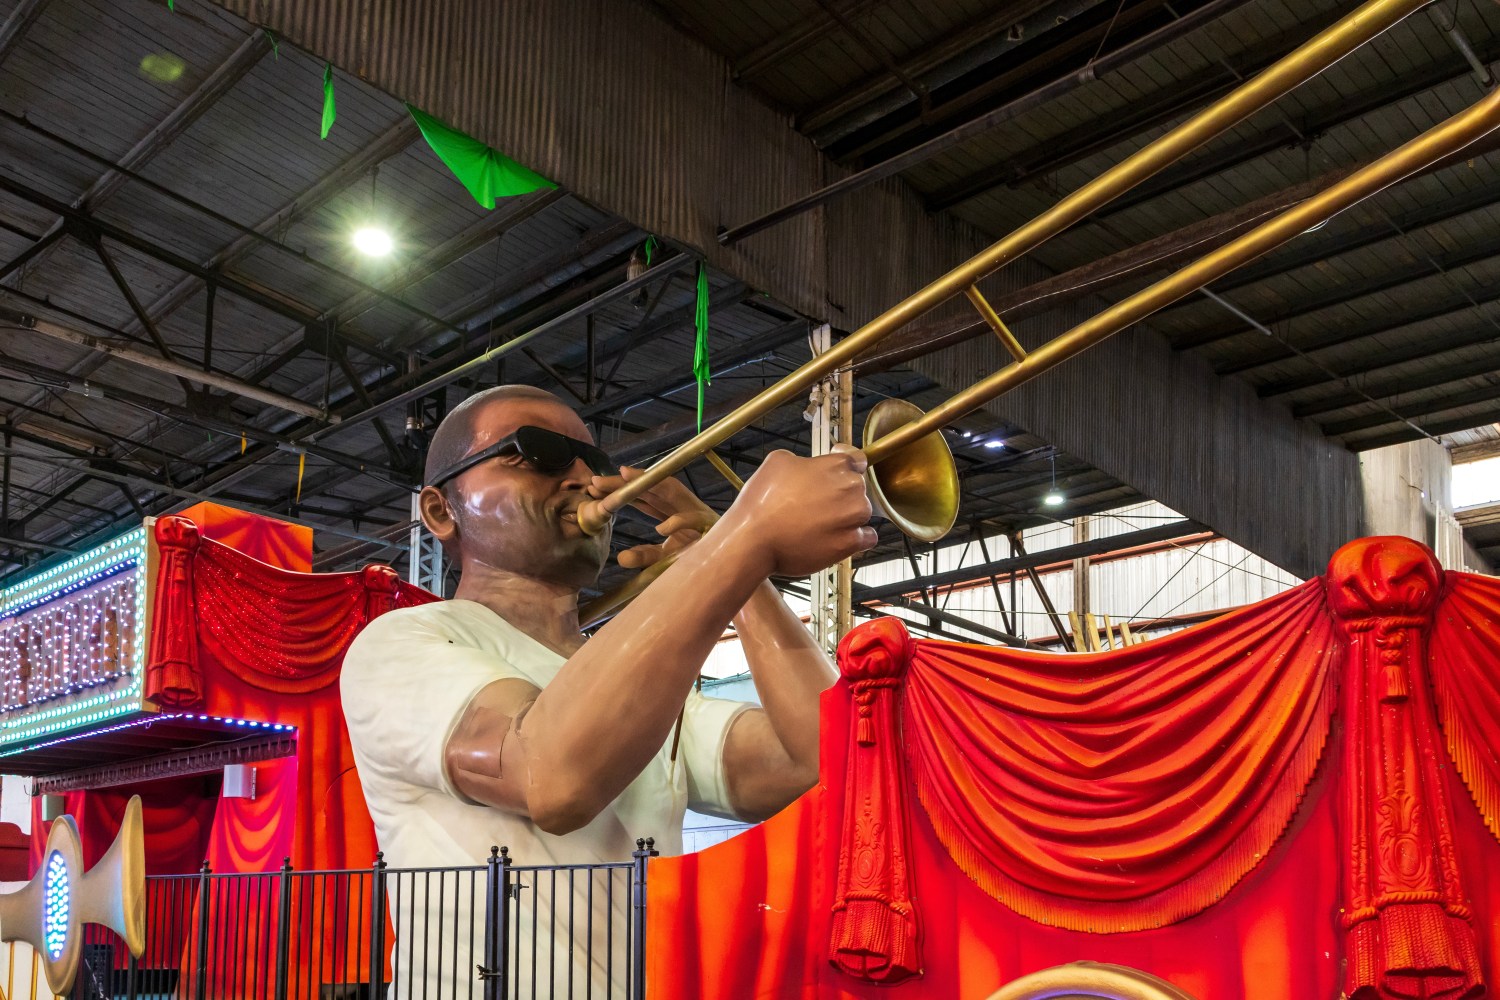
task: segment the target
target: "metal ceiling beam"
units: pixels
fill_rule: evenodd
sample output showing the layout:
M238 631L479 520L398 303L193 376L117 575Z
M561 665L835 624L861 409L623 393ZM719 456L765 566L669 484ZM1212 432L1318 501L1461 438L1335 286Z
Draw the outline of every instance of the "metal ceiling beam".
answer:
M262 235L290 226L310 215L375 167L406 149L420 136L420 132L409 116L403 115L401 119L308 188L264 217L250 228ZM247 233L242 233L199 266L202 271L185 275L146 308L155 322L160 322L181 307L205 286L201 273L213 274L226 271L258 246L260 240Z
M1470 75L1472 70L1462 57L1455 56L1430 65L1416 72L1397 75L1393 83L1358 94L1342 95L1335 103L1316 109L1293 123L1283 118L1263 128L1250 140L1243 139L1188 159L1167 168L1100 210L1095 217L1110 217L1192 184L1231 170L1280 149L1308 142L1323 134ZM1484 48L1484 59L1500 59L1500 39L1492 39Z
M960 145L989 130L1059 98L1098 78L1114 71L1202 26L1248 0L1211 0L1207 4L1169 24L1092 61L1085 71L1070 72L899 154L786 204L760 217L719 232L719 244L727 246L841 196L899 173Z
M248 74L272 48L263 30L254 27L228 58L211 72L190 94L119 158L117 168L108 169L71 203L73 208L95 211L128 181L128 173L143 167L164 150ZM16 281L24 280L25 273L41 265L48 254L44 251L29 262ZM67 219L59 218L44 234L42 240L64 228Z
M472 333L475 327L491 322L496 316L544 291L585 271L590 267L632 249L643 237L635 226L620 220L606 221L581 237L576 244L561 248L520 273L512 276L498 288L477 289L464 299L452 304L448 311L449 316L463 316L461 320L439 325L423 321L391 340L387 346L400 350L422 347L434 335L459 328L465 333Z
M219 224L224 226L255 242L271 248L329 277L347 284L430 322L443 323L440 318L374 284L290 246L252 226L244 224L139 173L122 166L74 142L40 127L23 116L0 112L0 116L40 134L75 153L119 172L136 183ZM287 308L301 310L322 319L324 312L285 295L280 295L245 276L220 272L213 277L213 284L225 286L227 290L250 289L267 300L280 301ZM155 256L148 243L143 252ZM193 268L174 265L185 271ZM91 224L99 226L95 219Z
M1421 439L1426 435L1437 436L1458 432L1500 422L1500 408L1493 408L1468 416L1446 420L1421 423L1422 433L1409 429L1372 437L1348 441L1347 446L1354 451L1365 451Z
M380 291L388 295L399 293L422 282L468 256L568 196L561 188L552 188L505 200L493 210L480 217L458 233L429 248L409 261L380 285ZM327 310L326 315L341 317L341 321L351 320L381 302L381 296L372 290L360 290Z
M875 163L908 150L927 138L1006 102L1043 81L1052 79L1058 67L1076 67L1084 73L1092 57L1111 41L1121 46L1135 41L1163 18L1177 18L1180 5L1167 0L1136 0L1132 3L1104 4L1076 11L1076 15L1054 26L1045 43L997 65L984 67L946 90L957 92L922 115L907 109L825 148L834 162L843 165Z
M30 203L64 216L70 221L90 228L102 236L177 270L193 275L203 281L214 281L222 291L228 291L273 313L303 324L318 319L319 310L257 286L249 280L214 272L174 252L165 249L118 226L105 222L12 178L0 175L0 189ZM0 288L1 293L10 289Z
M760 75L819 41L838 29L838 22L829 11L819 8L785 31L764 43L734 62L731 74L736 81L743 82ZM858 17L884 4L888 0L845 0L842 12L847 17Z
M1419 230L1461 217L1500 202L1500 177L1472 189L1466 188L1455 195L1424 197L1418 206L1404 211L1387 211L1381 221L1346 231L1336 219L1321 231L1304 235L1284 247L1214 283L1214 290L1222 294L1265 281L1364 248L1398 240ZM1462 158L1448 158L1412 178L1434 173L1478 154L1477 148L1464 151ZM1166 315L1179 309L1190 308L1194 299L1165 308L1159 315Z
M1353 168L1342 168L1160 236L990 300L993 309L1010 323L1062 307L1090 294L1100 294L1117 285L1162 271L1207 253L1349 174ZM970 311L960 315L914 324L856 359L856 375L876 372L981 335L994 335L988 324Z
M811 324L806 320L795 320L749 338L729 352L717 352L714 358L714 366L722 370L744 363L792 342L805 338ZM632 385L618 395L582 407L578 412L582 419L589 420L651 398L675 392L694 384L694 379L677 374L669 374Z
M1446 273L1500 257L1500 234L1414 262L1398 261L1400 267L1374 275L1367 274L1352 282L1334 284L1317 294L1289 303L1285 310L1260 318L1268 326L1292 322L1338 306L1349 304L1370 296L1442 279ZM1196 349L1257 331L1245 323L1228 323L1215 328L1200 330L1170 338L1174 347L1183 350ZM1295 354L1287 348L1282 357L1289 358ZM1261 364L1283 359L1277 358L1256 363Z
M0 63L2 63L20 43L28 30L41 13L48 0L20 0L3 23L0 23Z
M608 291L485 352L479 356L431 377L414 387L340 420L333 426L321 429L311 436L315 439L355 426L394 406L402 405L427 395L447 385L509 353L518 350L536 338L591 313L601 306L693 263L696 258L686 254L680 254L650 268L637 277L621 283Z
M1027 318L1073 302L1086 294L1101 293L1121 283L1174 267L1213 249L1256 224L1341 179L1355 168L1347 167L1326 172L1320 176L1038 282L1010 294L991 298L991 305L1009 321ZM1500 201L1500 181L1434 204L1428 203L1347 235L1334 226L1332 234L1308 234L1289 246L1295 253L1276 253L1215 283L1215 292L1222 293L1245 287L1365 247L1401 239L1417 230L1468 214ZM916 324L893 336L856 361L856 374L872 373L979 336L991 336L991 328L977 317L967 314ZM1477 150L1468 150L1433 165L1414 177L1439 172L1474 155ZM1193 307L1197 299L1187 299L1161 310L1161 316Z
M1405 327L1464 314L1500 300L1500 287L1477 293L1462 290L1435 303L1428 303L1395 315L1380 316L1375 321L1342 328L1332 335L1326 335L1315 341L1296 345L1296 351L1285 345L1272 342L1270 351L1257 357L1220 366L1216 371L1223 376L1252 372L1263 367L1342 346ZM1271 383L1257 392L1265 398L1324 383L1327 378L1320 378L1309 384L1288 380Z
M0 370L11 370L39 379L55 388L86 398L118 402L189 426L224 435L231 440L237 440L243 435L250 441L284 451L295 446L289 439L248 424L237 425L106 382L77 379L71 374L0 353ZM395 483L400 483L401 474L394 469L320 446L299 442L296 446L305 448L311 455L339 464L349 471L369 475ZM204 460L183 456L178 460L202 466L208 465Z
M1387 401L1418 391L1437 388L1466 379L1493 374L1500 369L1500 356L1488 355L1476 358L1470 357L1458 363L1440 368L1416 372L1361 386L1361 392L1349 391L1297 404L1291 408L1297 418L1312 417L1359 405L1374 400Z
M1488 385L1479 388L1449 395L1441 395L1425 401L1395 405L1391 407L1402 420L1428 416L1468 406L1500 400L1500 385ZM1387 413L1382 412L1319 424L1327 435L1337 437L1343 437L1360 432L1401 423Z
M1176 81L1159 92L1131 103L1133 107L1091 122L1054 141L1041 144L970 175L924 198L928 211L949 209L1002 186L1014 187L1034 177L1048 174L1126 141L1140 137L1208 103L1265 69L1337 19L1343 11L1333 10L1299 23L1295 29L1224 60L1216 60L1202 71Z
M43 336L110 356L116 359L239 396L292 413L322 422L337 421L337 417L327 414L320 408L290 397L254 386L171 359L155 357L104 339L28 315L0 309L0 315L6 322L32 331Z
M692 320L696 307L696 300L686 304L663 315L651 318L633 327L621 330L596 345L595 350L599 360L621 362L624 356L639 346L649 343L659 336ZM710 295L709 316L740 304L755 293L746 286L736 282ZM565 345L561 358L554 363L565 371L578 371L587 361L585 345L574 342ZM621 397L615 396L606 404L608 409L618 409ZM542 383L543 389L560 383L554 377L550 383ZM585 400L585 410L591 410L589 403ZM728 362L720 362L716 361L716 368Z
M972 20L901 61L900 68L905 75L917 78L930 90L947 84L987 64L992 64L1017 47L1033 42L1049 29L1068 21L1101 0L1012 0L982 17ZM901 80L888 69L845 87L827 101L796 114L794 127L823 147L880 118L910 104L910 98L899 91Z
M252 228L265 234L296 222L310 214L375 166L408 147L421 134L408 115L403 115L396 123L315 183L265 217ZM161 323L206 286L199 274L185 274L146 307L146 312L154 322ZM252 236L242 234L201 264L203 271L211 273L225 270L256 247L258 243ZM87 378L106 360L97 354L75 366L70 374L75 378ZM127 335L140 334L139 322L133 318L122 330ZM252 366L248 362L237 374L242 375ZM253 383L259 380L252 376L246 380Z
M1461 348L1485 345L1500 339L1500 319L1481 317L1475 322L1457 331L1445 333L1437 337L1417 336L1403 342L1398 348L1363 355L1357 360L1338 364L1336 370L1338 377L1345 380L1397 367L1417 360L1435 359L1444 354ZM1309 389L1336 381L1320 371L1313 374L1263 384L1259 390L1262 395L1268 397ZM1393 331L1385 330L1370 336L1379 336Z

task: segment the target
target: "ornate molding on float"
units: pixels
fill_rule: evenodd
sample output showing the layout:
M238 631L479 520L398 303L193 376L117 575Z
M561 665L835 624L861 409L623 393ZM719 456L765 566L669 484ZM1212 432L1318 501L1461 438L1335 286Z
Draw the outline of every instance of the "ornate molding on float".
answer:
M1469 997L1483 991L1481 965L1454 841L1452 806L1445 777L1448 762L1437 719L1427 661L1427 642L1444 575L1428 549L1403 537L1375 537L1353 541L1333 555L1325 579L1330 609L1345 631L1347 653L1342 671L1343 756L1347 776L1339 803L1345 837L1342 923L1348 934L1345 993L1351 997L1370 990L1376 995Z
M904 798L908 793L898 738L897 697L910 656L910 638L897 619L879 619L847 634L839 646L839 666L850 686L855 706L855 722L850 734L849 757L836 894L834 899L830 954L834 966L859 979L888 985L921 974L918 916L913 898L907 856L908 832Z
M55 794L78 790L89 790L127 785L166 778L213 773L228 765L253 763L293 756L297 749L297 733L290 727L280 727L285 731L171 753L33 778L32 795Z

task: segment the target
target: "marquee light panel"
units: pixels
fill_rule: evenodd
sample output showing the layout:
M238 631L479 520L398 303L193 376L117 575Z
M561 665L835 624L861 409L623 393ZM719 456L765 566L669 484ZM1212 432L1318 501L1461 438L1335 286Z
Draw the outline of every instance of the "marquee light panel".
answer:
M31 741L59 731L99 722L141 709L141 693L146 651L147 545L145 528L139 528L0 591L0 709L0 747Z

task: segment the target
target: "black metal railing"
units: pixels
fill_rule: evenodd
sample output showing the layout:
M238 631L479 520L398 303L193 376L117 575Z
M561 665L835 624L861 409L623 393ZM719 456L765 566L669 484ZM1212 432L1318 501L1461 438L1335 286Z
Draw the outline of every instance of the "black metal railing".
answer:
M388 868L380 858L369 870L296 871L286 862L278 872L218 875L205 866L196 874L147 878L147 944L140 959L131 958L119 937L101 925L86 926L82 962L71 1000L526 1000L533 997L644 1000L647 860L656 854L650 841L640 841L631 861L596 865L528 866L515 864L505 849L494 849L485 866L416 869Z

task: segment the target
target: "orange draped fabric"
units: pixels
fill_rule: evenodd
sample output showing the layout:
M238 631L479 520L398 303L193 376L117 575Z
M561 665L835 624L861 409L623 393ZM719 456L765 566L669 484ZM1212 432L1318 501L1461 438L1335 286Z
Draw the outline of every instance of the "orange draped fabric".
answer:
M649 971L653 1000L913 996L969 1000L1032 971L1075 960L1112 962L1144 969L1205 1000L1476 998L1493 982L1500 945L1500 847L1493 804L1500 776L1500 583L1441 571L1428 552L1405 538L1353 542L1334 556L1327 576L1260 604L1140 647L1084 656L1056 656L910 638L893 619L851 632L839 653L844 680L824 697L821 784L764 826L700 854L652 863Z
M1000 648L975 651L951 643L913 642L904 694L905 750L921 802L945 847L959 867L1012 909L1041 922L1083 930L1136 930L1172 922L1210 906L1248 873L1288 827L1325 746L1332 716L1333 623L1325 613L1322 586L1316 582L1196 630L1112 653L1065 657Z

